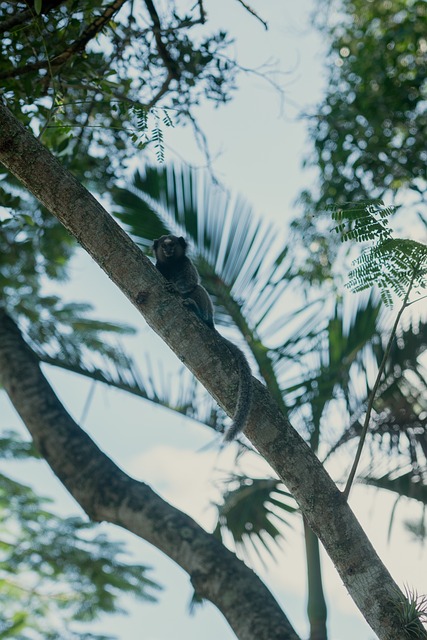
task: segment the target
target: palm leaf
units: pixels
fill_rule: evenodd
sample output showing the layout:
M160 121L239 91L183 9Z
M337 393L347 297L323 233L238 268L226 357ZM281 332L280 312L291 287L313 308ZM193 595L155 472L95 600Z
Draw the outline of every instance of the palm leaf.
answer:
M313 418L317 424L326 405L339 396L344 396L349 404L356 402L359 394L355 395L352 382L356 375L365 369L364 360L366 356L365 349L371 345L378 337L377 322L381 306L373 297L360 300L355 308L348 304L349 298L337 302L329 320L325 316L323 325L319 320L319 313L316 307L309 321L308 334L304 339L304 327L302 327L296 344L293 349L289 349L293 360L299 364L299 371L294 379L288 379L288 384L283 388L289 406L296 411L306 405L311 407Z
M233 318L238 327L242 323L238 316L250 317L252 326L258 326L277 302L276 288L283 290L284 283L286 250L277 241L277 230L271 226L256 220L250 207L242 198L234 198L222 188L214 184L206 177L189 168L164 167L155 169L147 168L144 174L137 172L129 188L115 191L113 196L120 209L116 214L136 240L146 247L159 235L170 233L184 235L192 241L194 258L205 285L211 294L218 308L218 318ZM235 305L229 303L231 293Z
M218 513L218 519L214 532L219 537L226 539L226 532L230 533L235 546L243 555L250 556L253 551L261 558L259 547L272 555L273 546L278 544L283 535L283 525L290 526L289 519L285 515L292 514L298 511L290 494L286 491L278 480L269 478L250 478L236 474L229 478L226 483L227 489L223 496L223 501L221 505L217 505Z
M370 434L380 441L384 441L389 449L400 453L402 447L407 448L409 459L415 464L427 459L427 383L423 373L423 367L418 361L419 355L424 352L427 341L427 323L418 320L415 326L411 324L401 332L390 353L390 360L385 378L382 382L378 396L375 401ZM329 455L354 438L360 435L363 419L369 396L369 389L366 388L365 397L358 403L347 428L330 450ZM382 342L378 340L369 355L375 359L375 366L378 367L384 353ZM349 395L354 399L355 393Z
M122 209L116 214L132 235L145 247L160 233L170 233L185 236L193 242L193 257L205 285L212 297L215 306L217 322L237 327L251 349L261 375L267 383L277 402L284 408L282 395L277 382L272 361L261 341L257 331L272 338L267 321L273 313L286 285L286 251L277 239L277 231L271 226L256 220L250 207L242 198L232 198L230 194L210 181L207 177L187 168L164 167L155 169L147 168L144 174L138 172L128 190L117 190L113 196ZM282 327L287 323L282 313Z
M375 477L371 475L367 475L362 478L362 482L371 486L387 490L402 496L416 500L420 502L424 505L427 505L427 468L421 474L412 469L405 471L398 469L393 472L389 472L379 477Z
M153 366L148 354L143 361L143 373L132 359L118 347L114 347L114 354L119 357L110 358L111 352L104 355L98 351L93 358L88 352L83 353L73 345L67 344L67 338L61 337L60 350L47 349L40 345L32 345L36 354L42 362L107 385L181 414L212 428L216 432L223 433L226 427L227 417L192 375L183 367L172 378L172 374L166 374L160 362Z

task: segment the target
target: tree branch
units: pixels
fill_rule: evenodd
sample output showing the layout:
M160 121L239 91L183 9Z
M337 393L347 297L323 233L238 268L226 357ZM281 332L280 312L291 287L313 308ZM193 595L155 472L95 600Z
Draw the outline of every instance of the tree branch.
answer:
M14 27L25 24L36 17L36 14L34 8L34 4L32 0L25 0L29 8L25 9L18 13L3 20L0 24L0 34L10 32ZM55 8L66 1L64 0L42 0L41 13L45 15L52 9Z
M0 34L7 33L11 31L14 27L27 22L33 18L34 12L30 9L25 9L20 12L3 20L0 24Z
M115 13L117 13L128 0L114 0L114 2L106 7L103 13L99 16L89 25L80 38L73 43L61 53L55 56L50 60L44 60L21 67L15 68L0 74L0 80L12 77L16 77L45 68L51 68L56 70L64 64L75 54L85 49L87 43L98 34Z
M153 24L153 32L158 52L165 65L167 72L166 77L160 89L151 100L147 106L148 109L152 108L168 90L172 80L180 78L179 64L172 58L162 38L162 30L159 16L152 0L144 0Z
M368 429L373 406L378 389L390 352L392 344L396 334L397 328L404 310L407 308L409 296L418 270L415 268L410 283L403 302L394 322L385 351L383 358L378 371L374 385L370 394L364 422L355 457L343 494L348 499L352 484L355 476L362 452Z
M198 595L211 601L224 615L239 639L250 640L300 640L276 601L258 577L212 535L203 530L195 521L163 500L147 485L128 476L107 457L74 421L59 401L40 369L37 358L24 341L16 325L6 313L0 309L0 379L13 404L32 435L35 444L54 472L92 520L112 522L132 532L160 549L187 572Z
M167 289L160 274L121 228L86 190L0 102L0 160L66 227L143 315L150 326L159 334L203 384L229 415L233 415L239 382L238 365L223 340L183 306L181 298ZM283 415L263 385L253 378L253 401L246 435L276 471L298 502L308 523L325 547L349 592L380 640L401 640L404 635L403 624L398 613L398 604L404 597L382 563L344 498L315 455ZM420 639L427 636L420 626Z
M152 0L145 0L146 6L153 24L153 32L157 47L158 52L168 70L168 75L175 79L179 77L179 68L177 62L171 56L162 38L162 30L159 16Z
M242 0L237 0L246 10L247 11L261 22L266 30L268 30L268 26L267 22L262 19L255 11L255 10L250 7L247 3Z

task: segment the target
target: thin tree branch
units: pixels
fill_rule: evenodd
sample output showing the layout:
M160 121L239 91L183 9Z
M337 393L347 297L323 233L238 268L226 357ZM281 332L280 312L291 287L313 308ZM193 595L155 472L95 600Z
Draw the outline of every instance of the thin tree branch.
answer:
M152 0L145 0L146 6L153 24L153 32L157 47L158 52L168 70L168 75L170 75L172 79L177 79L179 76L179 67L177 62L171 56L162 38L162 29L159 16Z
M169 88L171 82L175 76L169 72L166 78L158 92L154 95L148 104L147 103L146 109L149 110L156 105L159 100L166 94Z
M144 0L152 22L152 28L158 52L165 65L167 71L167 75L160 89L153 97L147 105L147 109L152 108L168 90L171 82L175 79L179 79L180 73L178 62L172 58L162 38L162 29L159 16L152 0Z
M205 24L206 20L206 12L203 5L203 0L198 0L198 4L200 13L200 20L201 24Z
M343 495L348 499L360 459L362 452L368 429L374 402L386 364L388 360L392 344L396 334L397 328L403 313L408 305L408 300L418 269L415 268L407 291L404 300L393 325L385 351L382 361L380 365L376 379L369 398L364 422L355 458L344 490Z
M23 11L14 15L9 18L3 20L0 24L0 34L6 33L11 31L15 27L25 23L29 21L33 17L34 13L31 9L24 9Z
M268 30L268 23L261 18L255 11L255 10L250 7L247 3L242 0L237 0L245 9L247 11L261 22L266 30Z
M84 50L89 41L95 37L102 29L115 13L117 13L128 0L114 0L114 2L106 7L103 13L92 22L83 33L81 38L77 40L61 53L55 56L50 60L44 60L20 67L9 70L0 74L0 80L14 77L18 77L37 70L50 67L56 71L74 55L80 51Z
M114 90L107 91L97 86L85 83L78 83L72 84L65 82L61 82L61 87L65 87L71 89L79 89L85 91L101 94L106 97L105 102L123 102L135 107L148 110L149 106L138 101L134 100L124 93ZM83 104L86 102L92 102L92 98L91 100L84 100L72 102L66 101L62 103L64 106L76 104ZM114 100L108 100L109 94Z
M0 34L10 32L13 28L24 24L37 17L35 13L33 0L24 0L29 8L22 11L4 20L0 24ZM56 7L66 1L64 0L42 0L41 14L46 15L51 9Z

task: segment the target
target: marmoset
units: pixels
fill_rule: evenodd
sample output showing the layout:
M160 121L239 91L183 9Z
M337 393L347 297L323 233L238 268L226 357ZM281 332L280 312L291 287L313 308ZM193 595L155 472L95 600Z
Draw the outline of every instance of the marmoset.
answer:
M171 235L164 235L154 241L153 248L156 259L156 267L165 278L174 286L184 299L184 303L196 313L198 317L220 336L237 360L239 367L240 382L235 412L232 424L225 434L224 439L228 442L234 439L246 426L250 411L252 392L251 370L246 358L239 348L218 333L214 324L214 311L211 299L207 291L200 283L200 276L194 264L186 254L187 244L184 238Z

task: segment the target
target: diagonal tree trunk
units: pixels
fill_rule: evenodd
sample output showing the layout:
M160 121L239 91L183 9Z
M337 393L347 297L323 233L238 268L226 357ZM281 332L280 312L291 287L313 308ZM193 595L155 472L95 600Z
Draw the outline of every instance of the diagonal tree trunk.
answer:
M148 323L167 343L203 384L229 415L233 415L238 384L238 366L223 341L184 307L181 300L167 290L160 275L150 262L101 206L19 122L0 101L0 160L68 229L144 316ZM309 447L285 418L268 392L258 381L253 380L253 404L246 434L260 452L273 467L297 500L310 527L323 543L350 594L366 619L381 640L403 640L406 632L400 613L404 597L379 558L343 496ZM427 632L418 624L419 640L427 637Z
M150 487L129 477L106 456L74 421L59 401L40 369L38 360L24 341L15 323L0 308L0 381L30 432L38 449L61 481L92 520L112 522L127 529L156 546L178 564L187 572L198 595L211 601L221 611L240 640L300 640L274 598L254 572L188 516L161 499Z

